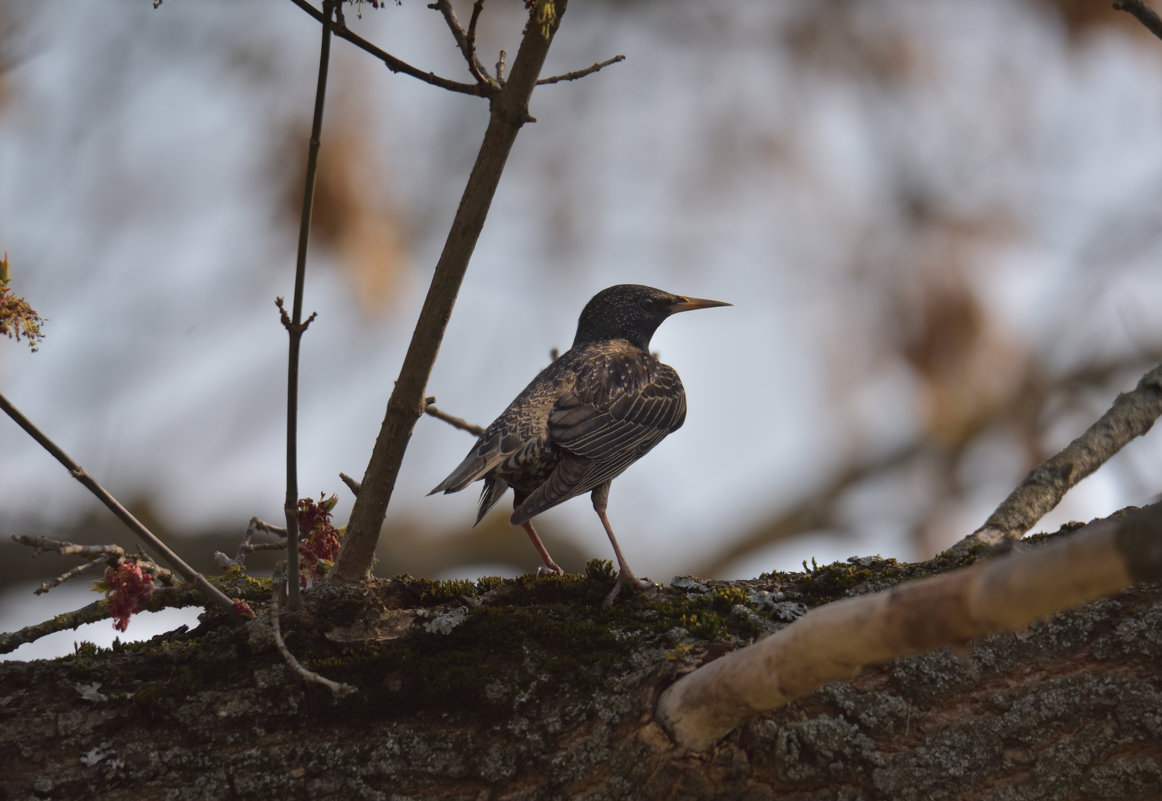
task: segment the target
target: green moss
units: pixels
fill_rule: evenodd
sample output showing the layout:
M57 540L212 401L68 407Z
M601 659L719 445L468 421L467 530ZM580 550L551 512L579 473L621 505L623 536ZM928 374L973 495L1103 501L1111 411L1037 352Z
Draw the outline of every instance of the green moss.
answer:
M612 561L601 559L593 559L586 563L583 575L590 580L595 581L612 582L616 577L618 573L614 570Z
M734 605L748 605L748 600L747 595L741 588L732 586L720 586L714 588L711 593L711 603L714 609L723 612L729 611Z
M510 582L511 580L493 576L488 577L482 577L476 582L477 591L482 594L501 588Z
M82 641L74 645L74 656L91 658L96 656L100 653L102 649L94 643L87 641Z
M708 640L729 638L729 630L724 620L716 614L708 612L691 612L680 617L680 625L696 637Z
M412 579L412 590L416 592L418 603L422 606L432 606L467 597L475 597L477 593L476 583L468 580L450 580L440 581L424 579Z

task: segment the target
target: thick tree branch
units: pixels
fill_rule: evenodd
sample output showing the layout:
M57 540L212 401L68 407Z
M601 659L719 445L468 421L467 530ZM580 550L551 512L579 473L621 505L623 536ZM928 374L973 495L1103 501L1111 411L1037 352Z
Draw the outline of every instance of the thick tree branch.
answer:
M412 429L425 409L425 388L454 303L510 152L520 128L529 120L528 104L551 43L567 5L567 0L556 0L556 17L545 36L540 25L530 18L506 84L490 101L491 113L483 141L436 268L378 436L351 515L345 541L331 576L336 580L354 581L361 579L369 572L380 530Z
M1109 410L1079 437L1058 453L1035 468L993 513L981 528L954 547L960 552L978 544L994 544L1001 541L1020 539L1033 525L1058 504L1067 491L1102 465L1131 440L1148 432L1162 412L1162 365L1144 375L1133 391L1119 395Z
M1021 551L938 576L912 581L885 591L847 599L816 608L775 634L712 662L677 680L659 699L655 717L682 748L703 751L747 719L768 712L833 681L850 678L863 665L969 641L989 634L1018 630L1057 611L1118 592L1134 582L1162 577L1162 506L1154 506L1091 524L1061 542Z

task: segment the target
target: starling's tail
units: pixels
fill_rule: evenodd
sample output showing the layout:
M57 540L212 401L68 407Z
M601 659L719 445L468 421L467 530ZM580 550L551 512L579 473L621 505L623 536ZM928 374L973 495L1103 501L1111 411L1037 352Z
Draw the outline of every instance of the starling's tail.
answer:
M478 504L477 515L475 523L478 524L485 514L495 505L508 489L509 485L505 480L493 476L484 479L484 484Z
M439 492L450 493L460 491L489 472L503 459L503 455L495 452L487 454L481 454L475 448L444 480L427 494L430 495Z

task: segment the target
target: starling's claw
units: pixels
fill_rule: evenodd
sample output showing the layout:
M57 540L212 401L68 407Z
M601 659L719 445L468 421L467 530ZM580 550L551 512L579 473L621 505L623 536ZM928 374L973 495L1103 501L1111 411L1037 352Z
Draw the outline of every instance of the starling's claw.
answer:
M614 602L619 595L623 586L628 586L638 590L644 590L657 586L652 582L645 579L638 579L631 572L623 571L618 573L618 576L614 586L603 601L601 607L603 610L609 608Z
M554 563L550 565L539 565L536 569L534 575L534 580L537 581L544 575L564 575L564 570Z

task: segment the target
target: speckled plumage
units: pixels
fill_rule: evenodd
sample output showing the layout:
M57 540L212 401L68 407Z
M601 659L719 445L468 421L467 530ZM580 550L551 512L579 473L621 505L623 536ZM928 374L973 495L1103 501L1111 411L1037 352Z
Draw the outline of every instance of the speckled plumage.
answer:
M684 423L686 408L684 388L676 372L648 353L649 340L664 319L675 312L730 304L678 296L640 285L619 285L599 292L583 309L572 348L542 370L480 437L460 465L431 492L457 492L478 479L485 480L477 515L477 523L511 485L515 495L511 524L524 525L549 569L557 569L529 524L532 517L579 494L593 492L593 502L617 553L623 579L633 579L604 515L610 481Z

